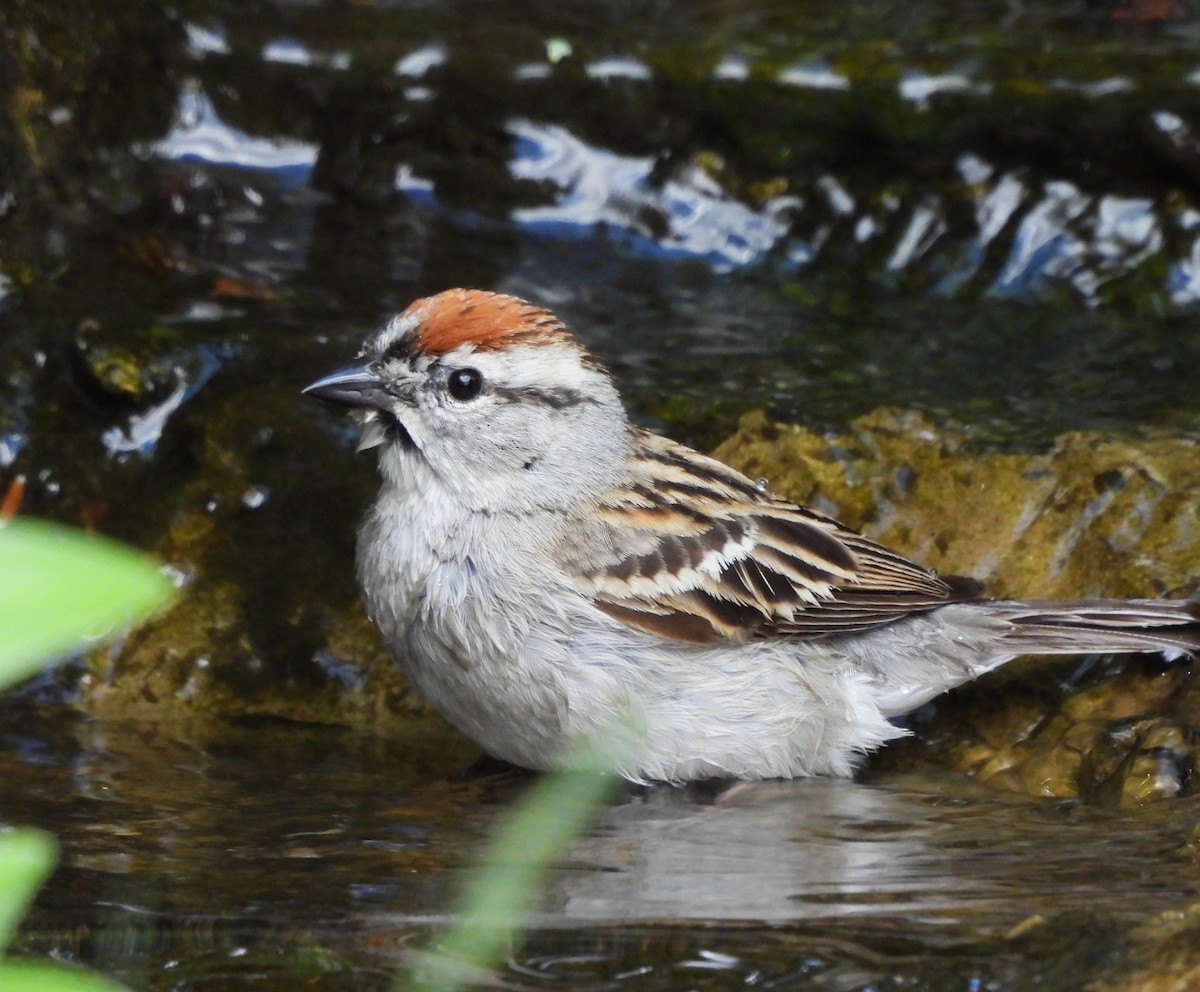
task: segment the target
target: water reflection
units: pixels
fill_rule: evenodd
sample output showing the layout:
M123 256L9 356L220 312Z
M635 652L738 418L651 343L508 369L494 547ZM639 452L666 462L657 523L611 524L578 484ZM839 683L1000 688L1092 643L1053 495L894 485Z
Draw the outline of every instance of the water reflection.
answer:
M51 891L41 912L87 919L101 903L141 914L209 914L318 922L339 919L421 921L443 912L463 867L499 812L516 800L527 781L522 775L466 781L457 775L472 752L443 729L423 728L409 741L362 740L361 735L273 722L181 737L148 727L88 724L75 727L73 745L52 734L10 731L4 739L1 803L6 822L35 824L61 835L73 899L62 905ZM1033 912L1048 914L1075 907L1148 911L1200 896L1186 851L1187 802L1138 816L1071 805L998 798L955 776L943 778L886 777L874 783L819 780L746 784L723 790L710 787L636 789L603 810L552 873L538 920L544 926L674 920L797 921L865 916L1000 933ZM92 906L75 901L80 883L95 894ZM314 904L311 885L318 883L323 899Z
M1064 805L1001 803L960 780L931 782L893 779L874 785L828 780L765 783L744 787L712 806L700 806L684 791L657 789L626 805L605 811L594 830L576 846L551 891L556 903L551 919L613 921L681 919L794 921L865 916L900 919L912 924L965 925L999 933L1031 914L1085 907L1093 911L1150 909L1195 896L1197 884L1168 867L1181 838L1144 822Z
M333 945L357 969L409 961L407 948L443 916L480 841L528 784L522 776L462 780L458 773L472 753L438 725L421 727L409 741L380 741L334 730L271 722L179 734L150 726L9 722L0 749L0 808L5 822L36 824L61 836L63 863L25 928L27 949L94 959L96 940L80 945L80 933L106 933L106 968L120 975L147 964L147 927L156 934L154 953L200 968L216 954L223 969L236 948L251 960L282 953L294 965L295 941ZM594 941L634 923L643 935L682 921L735 928L742 942L762 943L774 927L821 925L820 933L851 933L862 946L904 938L921 943L993 939L1033 916L1116 913L1145 915L1196 900L1199 885L1187 853L1187 825L1197 806L1185 802L1133 815L1062 804L996 798L959 779L884 778L865 783L826 780L634 790L603 810L547 878L530 956L547 955L561 971L564 942ZM780 970L776 950L730 949L701 927L669 952L678 967ZM650 965L608 945L602 951L623 973ZM551 966L521 957L515 968ZM734 964L702 953L733 954Z
M756 210L730 197L700 168L683 169L678 176L661 183L653 179L656 163L653 156L634 157L615 154L587 144L560 127L513 120L507 127L515 139L512 172L517 179L554 185L561 191L552 205L515 209L512 219L535 233L582 238L601 226L629 233L632 248L659 257L686 256L706 261L717 271L728 271L761 258L786 236L790 212L801 205L797 197L777 196Z
M296 185L305 182L317 157L317 145L289 138L269 138L253 136L230 126L220 118L212 102L198 82L193 81L181 87L173 126L168 133L145 149L148 153L167 159L192 159L212 165L236 166L274 173L277 177L287 175Z

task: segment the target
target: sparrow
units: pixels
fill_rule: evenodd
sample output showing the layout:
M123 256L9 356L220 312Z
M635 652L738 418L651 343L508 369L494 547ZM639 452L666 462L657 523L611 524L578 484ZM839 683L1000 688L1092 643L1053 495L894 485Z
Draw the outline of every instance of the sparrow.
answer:
M453 289L417 301L370 336L353 364L311 383L304 393L355 409L361 421L360 450L377 448L382 487L358 534L357 570L368 613L412 686L467 736L496 758L533 770L569 765L575 742L599 734L602 766L637 782L851 775L862 756L907 732L893 721L934 697L1018 656L1159 651L1170 657L1200 652L1200 600L1007 601L988 599L972 579L938 575L826 516L777 496L721 462L631 423L609 372L549 310L518 298L479 290Z

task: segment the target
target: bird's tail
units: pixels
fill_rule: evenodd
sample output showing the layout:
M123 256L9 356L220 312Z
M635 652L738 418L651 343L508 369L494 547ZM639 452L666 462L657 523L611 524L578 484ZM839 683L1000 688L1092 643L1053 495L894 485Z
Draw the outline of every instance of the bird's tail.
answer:
M1146 652L1161 652L1172 658L1185 654L1200 656L1200 599L1185 600L1104 600L993 602L996 613L1011 623L1002 643L1015 654L1068 654Z
M886 650L865 651L863 638L851 644L859 646L853 657L859 668L875 675L873 687L878 708L888 718L903 715L942 692L973 679L1022 655L1055 655L1108 653L1159 652L1173 660L1185 655L1200 656L1200 600L1126 600L1028 601L982 600L951 604L911 617L889 629L893 637L882 644Z

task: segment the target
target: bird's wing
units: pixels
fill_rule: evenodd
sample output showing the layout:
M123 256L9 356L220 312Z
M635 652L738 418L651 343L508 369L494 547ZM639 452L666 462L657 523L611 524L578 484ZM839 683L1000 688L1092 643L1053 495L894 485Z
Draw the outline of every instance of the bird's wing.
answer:
M978 597L978 585L967 579L945 579L820 514L775 497L720 462L648 432L637 431L628 479L611 490L572 527L559 552L559 563L600 609L625 623L673 639L696 642L784 635L817 638L864 630L949 602Z

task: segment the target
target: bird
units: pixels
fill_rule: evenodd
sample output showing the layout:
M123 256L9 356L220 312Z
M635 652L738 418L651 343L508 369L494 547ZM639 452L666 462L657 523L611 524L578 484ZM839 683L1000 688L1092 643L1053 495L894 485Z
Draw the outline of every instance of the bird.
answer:
M851 775L867 754L908 732L897 720L928 701L1019 656L1159 651L1171 659L1200 652L1200 599L999 600L987 598L979 581L937 574L825 515L783 498L725 464L631 422L609 371L550 310L514 296L475 289L451 289L416 301L369 336L353 363L306 386L304 394L353 409L362 426L358 450L377 449L381 488L357 535L357 575L368 614L411 686L489 755L533 771L570 767L584 761L637 783Z

